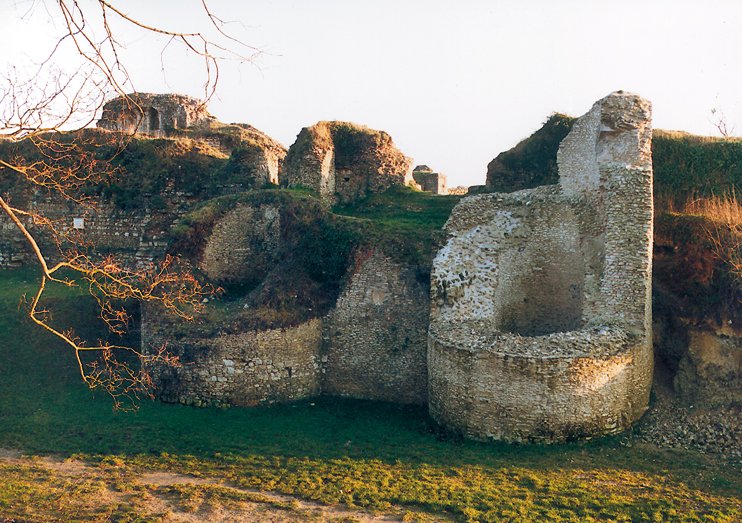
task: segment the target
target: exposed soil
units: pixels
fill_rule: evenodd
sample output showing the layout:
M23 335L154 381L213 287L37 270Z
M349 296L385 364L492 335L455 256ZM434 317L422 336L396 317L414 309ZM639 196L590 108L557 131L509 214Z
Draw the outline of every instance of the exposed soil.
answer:
M53 457L35 458L22 457L19 451L0 448L0 462L8 464L44 467L62 477L106 482L107 488L82 502L91 509L99 506L123 504L135 507L140 514L161 516L170 523L287 523L301 521L316 523L378 523L403 521L404 510L396 507L386 513L374 514L340 505L328 506L276 493L236 488L215 478L207 479L166 472L157 472L137 474L123 468L119 471L91 466L77 460L60 460ZM258 493L263 502L240 501L183 503L164 494L162 487L185 484L200 485L211 485L242 492ZM121 490L113 487L114 482L124 476L133 488ZM448 518L424 515L424 522L451 522ZM28 523L21 519L8 518L0 519L0 523Z

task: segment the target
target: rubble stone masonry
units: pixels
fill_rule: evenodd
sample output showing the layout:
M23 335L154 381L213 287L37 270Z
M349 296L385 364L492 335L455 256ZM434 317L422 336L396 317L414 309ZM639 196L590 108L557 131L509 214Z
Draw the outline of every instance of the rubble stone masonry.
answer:
M651 318L651 257L653 213L651 151L651 105L637 96L617 91L596 103L588 113L579 119L560 147L558 157L560 184L506 194L488 194L466 198L455 208L445 227L450 237L435 259L431 283L431 322L428 347L429 403L431 415L443 424L479 439L556 442L617 432L633 424L647 408L652 375Z

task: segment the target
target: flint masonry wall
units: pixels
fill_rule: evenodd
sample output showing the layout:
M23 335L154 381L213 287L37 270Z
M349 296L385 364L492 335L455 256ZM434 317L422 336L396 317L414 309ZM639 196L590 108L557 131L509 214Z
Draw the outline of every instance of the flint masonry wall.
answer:
M180 368L153 367L153 376L160 399L198 406L225 404L242 406L297 400L321 394L413 404L425 404L427 397L426 343L429 317L429 295L427 283L414 268L401 266L379 252L371 251L357 257L356 267L335 307L328 315L297 326L263 331L250 331L207 339L191 338L168 339L157 322L158 312L145 308L142 312L142 342L145 350L167 344L168 350L186 363Z
M209 118L205 105L202 101L185 95L170 94L133 93L128 95L115 98L104 105L101 118L97 123L97 127L113 131L132 132L155 135L174 129L184 129L198 122Z
M275 262L278 249L280 245L280 213L277 207L269 205L252 206L241 204L216 224L205 246L201 262L201 268L207 276L213 280L223 282L236 282L243 281L245 277L255 273L259 265L270 265Z
M332 395L406 403L425 404L427 397L426 343L429 318L429 286L414 268L401 266L380 252L375 250L358 255L356 269L337 301L336 306L324 320L323 337L323 357L326 361L323 379L323 392Z
M326 201L333 203L349 203L383 191L393 185L407 185L414 182L412 175L412 159L405 156L395 147L390 136L382 131L376 131L347 122L327 122L323 121L307 128L303 128L290 148L282 167L281 182L289 186L303 186L313 189Z
M554 442L621 431L638 419L647 407L652 373L651 332L651 283L652 199L650 103L636 96L617 91L596 103L561 144L558 159L561 184L507 194L493 194L465 198L454 210L445 227L450 239L435 259L431 283L432 308L428 350L430 413L435 419L474 438Z
M153 315L142 313L142 342L145 347L167 345L169 352L180 357L184 364L180 367L152 366L152 376L157 388L157 394L163 401L198 406L218 405L253 406L261 403L284 402L316 396L320 393L320 371L321 319L314 319L294 327L261 331L251 331L205 339L168 340L152 328Z
M65 200L61 196L52 195L26 187L19 186L11 189L11 200L17 208L39 211L47 218L55 222L55 227L61 232L78 236L96 251L88 251L93 257L114 254L118 261L131 268L142 267L164 258L168 244L167 234L195 201L192 195L174 191L161 195L170 202L167 211L153 208L146 197L142 202L142 207L134 210L122 210L111 204L102 204L94 210ZM35 257L27 242L9 218L3 214L0 218L0 267L13 267L35 262ZM59 260L57 247L48 233L30 223L25 223L36 236L43 251L49 260Z

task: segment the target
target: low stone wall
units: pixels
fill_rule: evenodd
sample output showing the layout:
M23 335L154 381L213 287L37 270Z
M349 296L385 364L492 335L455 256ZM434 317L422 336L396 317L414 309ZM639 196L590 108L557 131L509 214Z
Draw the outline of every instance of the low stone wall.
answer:
M651 386L651 347L620 329L597 329L530 337L501 333L473 323L458 323L454 325L432 325L429 338L428 357L430 372L430 410L432 417L471 438L527 442L561 442L615 433L630 427L645 411Z
M53 221L59 233L75 235L88 249L87 253L96 259L110 254L115 255L116 261L130 268L141 268L164 258L168 243L168 233L195 201L191 195L175 192L163 194L169 201L168 210L154 210L144 198L141 209L123 210L110 203L104 203L93 209L64 200L60 195L50 196L26 187L15 187L11 192L12 204L18 208L32 210ZM21 233L6 214L0 215L0 267L12 267L36 262L33 251ZM60 260L59 250L50 233L43 227L35 226L27 219L26 225L35 237L48 261L52 262Z
M332 310L325 320L323 353L326 360L323 378L323 392L330 395L405 403L424 404L427 398L426 340L429 317L429 289L427 283L419 279L414 268L401 266L380 252L375 250L358 255L357 267Z
M163 401L198 406L227 404L238 406L252 406L262 403L285 402L316 396L320 393L321 364L319 354L321 339L321 320L315 319L295 327L262 331L252 331L231 335L223 335L208 339L187 339L167 342L168 351L182 359L182 367L153 366L152 373L158 395ZM146 319L142 321L142 339L146 350L150 345L161 346L166 341L151 332Z
M169 352L183 360L183 366L173 368L156 366L152 370L158 395L165 401L199 406L217 404L248 406L263 403L291 401L321 394L413 404L424 404L427 400L427 330L429 318L429 286L415 268L399 265L380 252L374 250L357 255L355 268L335 306L328 315L294 327L216 336L210 339L191 338L170 339L161 331L156 312L145 306L142 312L142 337L144 350L165 345Z

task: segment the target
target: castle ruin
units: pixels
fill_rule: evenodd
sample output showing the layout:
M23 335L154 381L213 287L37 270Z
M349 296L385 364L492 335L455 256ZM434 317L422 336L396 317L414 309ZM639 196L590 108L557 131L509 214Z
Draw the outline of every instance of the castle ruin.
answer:
M434 172L431 168L426 165L419 165L414 168L413 173L414 180L420 187L423 191L430 192L434 194L447 194L447 177L443 174Z
M561 144L558 155L559 184L506 194L492 193L466 198L455 208L445 227L450 238L435 258L431 285L431 319L428 350L429 404L432 418L475 439L557 442L618 432L633 424L647 409L653 369L651 337L651 276L653 221L650 103L638 96L618 91L597 102L590 111L579 119Z
M242 405L296 400L321 394L429 405L431 416L443 425L476 439L556 442L617 432L632 425L647 408L652 372L651 319L652 220L651 104L635 95L617 92L597 102L562 142L558 154L559 183L507 194L495 193L463 198L446 222L447 242L436 256L429 286L416 267L401 265L374 249L356 253L355 266L345 279L334 307L326 314L289 327L174 338L159 323L158 313L145 307L142 313L142 343L164 344L193 364L178 369L154 368L161 399L195 405L229 404ZM275 180L280 167L280 183L314 188L325 201L349 203L395 184L412 184L412 161L397 150L388 134L341 122L322 122L302 131L283 162L280 147L255 139L257 146L276 158L266 179ZM237 206L218 222L204 246L199 269L215 280L237 284L256 271L256 263L271 266L280 247L280 206ZM171 187L165 218L151 210L147 201L141 211L120 211L111 204L96 215L85 215L83 233L99 246L114 248L140 266L165 254L167 234L198 198ZM188 111L190 98L173 95L137 95L139 113L128 113L121 98L108 103L99 128L155 134L165 129L213 121L206 112ZM0 264L9 265L25 261L14 227L0 235ZM23 201L50 216L72 220L77 210L31 193ZM236 171L254 171L249 147L234 148L230 161ZM186 102L170 110L156 99Z
M197 123L211 118L203 101L185 95L171 94L132 93L128 95L115 98L104 105L101 119L97 123L98 127L106 130L133 133L138 133L156 136L166 134L168 130L184 129Z
M301 130L285 159L281 175L281 183L290 186L303 186L315 190L324 200L334 203L350 203L375 193L382 192L392 185L409 185L414 183L412 175L412 160L401 153L394 145L390 136L385 132L346 122L322 122Z

